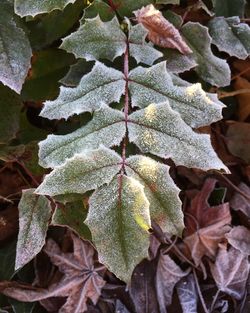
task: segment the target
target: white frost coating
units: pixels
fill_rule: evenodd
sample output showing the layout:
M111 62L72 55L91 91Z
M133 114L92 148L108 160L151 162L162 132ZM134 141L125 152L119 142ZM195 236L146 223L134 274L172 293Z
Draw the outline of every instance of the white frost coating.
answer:
M35 15L43 13L47 13L53 10L58 9L63 10L66 5L70 3L73 3L77 0L15 0L15 13L21 16L22 17L27 16L29 15L34 17Z
M146 38L148 32L145 27L141 24L138 24L134 26L131 26L129 33L129 51L130 55L134 57L136 59L137 63L143 63L148 65L152 65L157 59L163 56L163 54L159 51L154 48L151 44L145 42L145 38Z
M99 110L95 111L93 118L88 124L73 132L67 135L49 135L46 140L39 143L39 164L44 167L55 167L64 163L67 159L72 157L75 153L81 153L85 150L92 149L96 149L101 145L108 147L119 145L125 134L126 129L124 121L124 114L121 112L103 105Z
M91 112L99 108L103 102L107 104L114 102L119 102L121 96L124 92L125 84L123 73L114 69L110 68L97 61L91 72L84 76L76 88L60 87L60 93L57 99L53 101L46 101L43 109L40 114L42 116L51 119L59 119L64 118L66 119L74 114L79 114L85 112Z
M131 71L129 75L129 88L132 100L132 105L143 108L152 103L157 103L167 101L173 109L180 113L183 120L189 125L194 128L208 125L223 118L221 112L224 105L220 101L215 102L211 100L201 88L201 84L196 84L186 87L175 86L170 75L167 71L165 62L161 62L149 68L138 67Z
M183 222L182 203L178 195L181 190L176 186L169 173L169 167L150 158L138 155L135 155L126 160L126 171L129 177L131 176L140 182L144 187L145 194L150 204L150 217L159 224L163 231L172 234L181 236L184 226Z
M193 168L199 168L204 170L215 169L223 169L228 172L227 167L223 164L214 151L211 145L209 135L195 133L181 118L179 114L171 109L171 107L166 103L152 104L145 109L136 112L130 115L128 127L129 133L129 139L133 142L145 153L149 152L163 158L172 158L176 165L182 165Z
M217 57L212 53L211 46L212 39L209 34L208 28L204 26L199 23L187 22L181 29L181 33L185 38L186 41L191 48L193 52L193 56L195 60L198 65L195 70L200 77L204 80L212 85L220 87L226 86L230 85L231 79L231 73L230 68L226 61L222 59Z
M30 189L26 190L23 190L21 199L18 206L19 212L19 231L16 251L15 270L19 269L32 260L40 251L44 245L50 216L51 216L51 209L49 200L43 196L38 196L34 194L34 189Z
M25 33L15 21L13 11L12 13L12 8L7 0L2 0L1 3L0 26L0 69L1 67L0 76L0 81L16 92L20 93L24 82L31 64L30 63L32 52L28 38Z
M88 150L81 154L76 154L72 158L67 160L63 165L57 167L48 175L46 175L44 180L40 186L34 191L38 194L49 195L51 196L72 193L84 193L89 190L93 190L111 181L114 176L118 173L121 168L121 157L113 151L104 147L94 150Z
M237 16L229 18L219 17L214 18L210 21L208 25L210 34L212 38L212 42L217 46L219 50L227 52L230 56L234 56L241 59L245 59L249 56L250 52L250 27L244 23L240 23L240 18Z
M125 282L129 282L135 266L144 258L148 257L149 235L148 230L150 226L149 203L144 193L142 185L134 179L126 176L116 176L110 184L95 191L91 197L89 203L89 213L85 222L90 228L93 240L97 248L100 262L106 265L114 274Z
M74 54L78 58L85 58L86 60L90 60L107 59L113 61L117 57L121 55L125 52L126 48L126 35L122 31L119 22L115 16L111 21L107 22L102 22L99 15L92 19L86 19L85 23L79 27L79 29L64 39L60 47L65 50Z

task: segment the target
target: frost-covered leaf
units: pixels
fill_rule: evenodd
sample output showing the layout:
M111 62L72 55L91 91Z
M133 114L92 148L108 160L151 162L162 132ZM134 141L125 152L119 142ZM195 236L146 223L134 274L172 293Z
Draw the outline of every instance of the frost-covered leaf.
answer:
M232 228L232 229L228 234L227 232L226 237L228 241L234 248L239 250L242 253L248 255L250 255L250 232L246 227L242 226L236 226Z
M154 61L163 56L163 55L160 51L156 50L153 46L148 43L145 42L145 39L148 33L148 31L144 28L142 24L138 24L134 26L131 26L129 33L129 51L130 55L134 57L136 59L137 63L143 63L149 65L153 65Z
M221 112L223 105L218 101L212 101L201 88L201 84L195 84L189 87L184 87L174 86L170 75L166 69L166 62L161 62L149 68L138 67L131 71L129 75L129 88L132 100L132 105L143 108L152 103L157 103L167 101L173 109L179 112L183 120L189 125L194 128L210 124L221 119L222 117Z
M243 17L244 15L244 9L246 2L245 0L212 0L214 7L214 11L215 9L216 16L222 16L226 17L235 16Z
M173 73L182 73L191 69L197 66L197 64L193 56L194 55L184 55L180 53L176 53L176 51L171 49L165 49L163 50L164 58L165 59L167 60L166 65L167 70Z
M55 167L62 164L69 158L73 157L74 154L81 153L85 150L92 149L97 149L102 144L107 147L119 145L126 132L124 120L124 114L117 110L112 109L105 105L103 105L99 110L95 111L93 118L88 124L80 128L74 132L67 135L49 135L46 140L39 143L40 148L39 153L40 164L44 167Z
M167 313L167 307L172 303L173 290L177 282L189 273L182 271L180 267L166 254L161 253L159 259L157 267L156 280L156 285L158 301L160 308L160 313Z
M160 11L156 9L152 4L149 5L138 10L134 12L134 13L138 22L142 24L148 31L148 35L147 36L150 41L155 44L161 47L166 48L178 49L181 53L186 54L193 52L185 42L181 36L178 29L175 28L173 24L172 24L164 17Z
M219 290L224 292L239 300L244 296L246 283L249 273L249 269L248 256L242 253L238 250L232 247L228 250L223 246L222 246L217 256L215 264L210 263L210 269L217 286Z
M240 23L240 18L237 16L229 18L217 17L211 20L208 25L210 34L212 38L212 43L216 45L220 51L227 52L230 56L234 56L240 59L245 59L249 56L250 52L250 27L244 23Z
M182 28L181 33L185 38L187 43L193 51L193 55L191 55L195 61L199 65L195 69L198 75L204 80L212 85L221 87L229 85L231 80L231 75L229 66L226 61L217 57L212 53L211 46L212 39L209 34L208 28L204 26L199 23L187 22Z
M174 183L168 172L169 172L169 167L150 158L137 155L139 156L133 156L126 160L126 172L141 183L144 187L145 194L150 204L150 217L159 224L164 232L177 235L181 235L184 227L182 210L181 208L182 204L178 196L180 190L178 188Z
M177 165L183 165L188 167L199 168L204 170L213 169L221 169L228 170L217 156L211 145L209 135L195 133L188 125L184 123L179 114L171 109L167 102L163 103L149 105L146 109L141 110L134 113L129 116L129 122L128 126L129 132L129 139L133 142L145 153L149 152L163 158L172 158Z
M184 313L198 313L197 309L198 303L198 295L195 283L193 274L189 274L188 276L183 278L177 285L177 291L183 312Z
M72 193L84 193L89 190L92 190L106 183L109 183L121 167L120 163L121 159L120 156L113 151L103 147L96 150L88 150L81 154L76 154L73 158L69 159L62 165L57 167L49 174L45 178L41 185L36 190L36 194L43 194L52 196L56 195Z
M19 116L21 108L21 104L22 104L20 97L14 92L7 87L3 85L0 82L0 92L1 96L0 101L0 114L1 118L0 125L0 144L6 143L10 140L14 138L16 134L19 129Z
M0 25L0 65L1 69L0 74L0 81L15 91L15 92L20 93L26 76L28 72L30 65L30 61L32 53L29 41L27 35L21 27L21 22L14 15L12 6L8 0L1 0Z
M150 227L149 203L144 193L142 185L134 179L123 175L120 175L115 177L110 184L99 189L91 196L89 203L89 211L86 223L90 228L93 240L98 250L100 262L104 264L118 277L126 282L130 281L131 275L136 265L144 258L148 257L149 235L148 230Z
M234 210L243 212L249 219L250 217L250 203L248 199L247 199L242 195L238 193L236 193L231 200L230 203L231 206ZM243 182L239 184L238 187L242 192L249 196L250 196L250 187L244 183Z
M106 59L113 60L124 53L126 48L126 36L122 31L120 27L119 22L115 16L111 21L107 22L102 22L99 16L92 19L86 19L85 23L75 32L70 35L64 39L62 45L59 47L69 52L73 53L77 57L84 58L87 60L91 60Z
M21 16L22 17L30 15L30 16L34 16L43 13L47 13L51 11L56 9L63 10L66 5L70 3L73 3L77 0L52 0L54 1L48 0L37 1L35 0L15 0L15 13Z
M16 270L22 267L34 258L40 251L45 243L46 234L51 213L51 208L49 200L45 197L34 194L34 189L29 189L27 190L23 190L21 199L18 206L19 210L19 230L16 253L16 257L15 268Z
M85 10L84 19L87 18L94 18L98 15L100 16L101 20L105 22L109 21L114 17L115 13L116 12L112 10L108 4L102 0L94 0Z
M156 0L155 3L158 4L172 4L179 5L180 4L180 0Z
M104 64L97 62L96 63L91 72L83 77L76 88L71 88L61 87L59 97L53 101L46 101L43 109L40 114L42 116L51 119L56 119L65 118L65 119L74 114L79 114L85 112L91 112L99 108L103 102L107 104L119 101L121 96L124 92L125 85L125 81L121 72L111 68L106 67Z

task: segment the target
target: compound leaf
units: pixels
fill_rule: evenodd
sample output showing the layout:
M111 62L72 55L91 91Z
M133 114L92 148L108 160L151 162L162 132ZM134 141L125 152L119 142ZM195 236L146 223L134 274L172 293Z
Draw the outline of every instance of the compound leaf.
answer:
M221 119L222 104L218 101L212 101L201 88L201 84L195 84L188 87L180 87L173 84L172 79L166 69L166 62L161 62L149 68L138 67L131 71L129 75L129 88L132 100L132 105L143 108L152 103L157 103L167 101L174 110L178 111L185 122L192 127L198 127L210 124Z
M105 105L103 105L99 110L95 111L93 118L88 124L69 134L65 135L49 135L46 140L39 143L40 148L39 153L40 164L44 167L55 167L64 163L66 159L71 158L76 153L81 153L87 149L97 149L102 144L107 147L119 145L126 132L124 120L124 114L117 110L112 109Z
M88 216L86 222L91 231L93 240L99 253L100 262L104 264L119 278L127 282L129 281L135 266L144 258L148 257L149 235L148 230L150 227L149 203L144 193L142 185L134 179L123 175L115 177L110 184L101 188L94 192L90 199L90 204Z
M61 87L59 97L53 101L46 101L43 109L40 114L42 116L51 119L56 119L65 118L65 119L74 114L79 114L85 112L91 112L99 108L102 102L107 104L119 101L121 96L124 92L125 85L125 81L121 72L114 69L110 68L97 61L91 72L84 76L76 88L68 88L63 86Z
M161 227L164 232L166 232L180 236L184 227L183 220L183 214L181 208L182 204L178 196L180 190L174 183L169 174L169 167L154 160L148 157L136 155L126 160L126 171L128 175L134 178L143 185L145 194L150 204L150 213L151 219L155 220Z
M121 162L120 156L113 151L102 146L100 149L92 150L88 150L84 153L80 154L76 154L73 158L69 159L62 165L57 167L48 175L47 175L42 183L36 190L36 194L43 194L52 196L56 195L74 193L85 193L86 191L95 189L106 183L109 183L115 175L120 170L121 166L119 162Z
M128 123L129 137L130 141L134 142L140 149L143 153L151 153L164 158L172 158L177 165L183 165L187 167L199 168L204 170L215 169L222 169L226 170L225 166L217 156L211 145L209 135L196 133L181 119L180 115L171 109L167 102L163 103L149 105L146 109L141 110L134 113L129 116L129 125Z

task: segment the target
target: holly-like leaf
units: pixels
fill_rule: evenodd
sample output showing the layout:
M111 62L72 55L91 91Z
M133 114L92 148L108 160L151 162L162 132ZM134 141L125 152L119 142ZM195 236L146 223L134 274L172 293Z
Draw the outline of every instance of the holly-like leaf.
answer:
M134 13L138 22L142 24L148 31L148 39L155 44L161 47L167 48L178 49L181 53L185 54L192 53L192 51L182 38L178 30L167 20L163 17L162 13L158 10L151 4L145 7L144 7L139 10L135 11Z
M240 253L240 251L232 247L228 251L225 246L221 246L221 247L217 256L215 263L210 263L210 269L217 286L219 290L224 292L239 300L244 296L246 283L249 273L249 269L248 256L244 254Z
M67 160L63 165L57 167L48 175L45 178L41 185L36 189L36 193L53 196L56 195L74 193L85 193L86 191L95 189L106 183L109 183L116 174L121 169L121 157L113 151L102 146L100 149L94 150L88 150L81 154L75 154L72 158Z
M104 264L118 277L126 282L130 281L131 275L135 266L144 258L148 257L149 235L148 230L150 227L149 203L144 193L142 185L134 179L123 175L119 175L114 178L112 182L108 185L96 190L89 200L89 211L88 216L85 222L89 227L91 231L93 240L99 253L100 262Z
M16 270L22 267L34 258L40 251L45 243L46 234L51 213L51 208L49 200L43 196L39 196L34 194L34 189L30 189L26 190L23 190L21 199L18 206L19 210L19 231L17 244L16 255L15 268Z
M246 227L242 226L236 226L235 228L234 226L230 232L226 234L226 237L228 241L234 248L239 250L242 254L250 255L250 232Z
M211 146L209 135L195 133L189 126L184 123L179 114L171 109L167 102L163 103L149 105L146 109L141 110L134 113L129 116L129 125L128 123L129 137L130 141L135 143L143 153L151 153L164 158L172 158L177 165L183 165L188 167L199 168L205 170L214 168L227 170L225 166L219 159Z
M131 71L129 75L129 88L132 100L132 105L144 108L145 107L152 103L157 103L167 101L173 109L180 113L183 120L192 127L197 127L204 126L221 119L221 111L223 106L221 102L211 100L201 88L201 84L195 84L188 87L180 87L173 84L171 77L167 71L165 62L161 62L149 68L138 67Z
M246 2L245 0L236 0L238 1L232 0L212 0L214 6L214 10L216 14L216 16L222 16L226 17L235 16L243 17L244 15L244 9Z
M184 227L183 220L183 214L181 208L182 204L178 196L180 190L177 187L168 173L169 171L169 167L153 160L153 159L147 157L136 155L138 156L133 156L126 160L126 172L132 177L139 181L144 187L145 194L150 204L150 217L159 224L164 232L167 232L172 234L181 235Z
M77 57L84 58L87 60L91 60L106 59L113 60L124 53L126 49L126 36L122 31L120 27L119 22L115 16L111 21L107 22L102 22L99 16L92 19L86 19L84 24L80 26L78 30L70 35L64 39L62 45L59 47L64 49L69 52L73 53Z
M176 288L183 312L184 313L198 313L197 309L198 303L198 295L195 283L193 274L189 274L188 276L183 278L179 283L178 281Z
M87 300L90 299L95 305L99 298L102 288L105 284L105 282L99 274L100 269L94 267L94 254L95 252L92 246L86 241L81 240L72 234L74 249L74 253L63 253L55 242L51 239L48 240L44 250L50 258L52 263L59 268L60 272L64 274L60 281L49 286L48 289L35 288L31 286L14 284L3 291L4 294L20 301L31 302L39 301L53 297L68 297L64 305L59 309L59 313L64 313L68 312L75 313L86 312L87 308Z
M109 5L105 2L102 0L94 0L85 10L84 19L87 18L94 18L98 15L100 16L101 20L105 22L109 21L114 17L115 13L115 11L111 9Z
M111 9L112 9L117 12L122 16L126 16L129 17L131 16L133 11L139 9L143 6L150 4L153 1L151 0L135 0L137 1L131 0L112 0L113 5ZM109 2L111 2L110 0Z
M221 87L229 85L231 80L231 75L230 68L226 61L222 59L217 57L212 53L211 46L212 39L209 34L208 28L204 26L199 23L187 22L181 29L181 33L184 37L187 43L192 50L194 55L191 56L198 65L195 70L200 77L204 80L212 85Z
M121 96L124 92L125 84L122 73L114 69L106 67L104 64L97 62L96 63L91 72L83 77L76 88L71 88L61 87L59 97L54 101L47 101L40 115L47 118L52 119L68 118L70 116L74 114L79 114L85 112L91 112L99 108L103 102L107 104L119 101Z
M30 16L34 16L43 13L47 13L57 9L62 10L63 10L66 5L70 3L73 3L77 0L52 0L54 1L48 0L39 1L29 0L15 0L15 13L21 16L22 17L30 15Z
M208 25L210 34L212 38L212 43L216 45L220 51L227 52L230 56L234 56L240 59L245 59L249 56L250 52L250 27L244 23L240 23L240 18L237 16L229 18L219 17L214 18L210 21Z
M30 65L30 61L32 53L29 41L27 35L21 27L21 22L14 15L13 9L11 3L7 0L1 0L0 27L0 65L1 69L0 76L0 81L5 85L6 85L16 92L20 93L26 76L28 72Z
M167 306L171 305L172 300L173 292L175 286L178 281L189 273L182 271L180 267L166 254L161 253L159 259L157 267L156 280L156 285L158 301L160 308L160 313L167 313Z
M69 158L73 157L75 153L81 153L85 150L92 149L97 149L101 144L108 147L119 145L126 132L124 120L124 114L117 110L115 110L103 105L99 110L95 111L93 118L87 125L80 128L74 132L67 135L49 135L46 140L39 143L40 148L39 153L40 164L44 167L55 167L62 164Z

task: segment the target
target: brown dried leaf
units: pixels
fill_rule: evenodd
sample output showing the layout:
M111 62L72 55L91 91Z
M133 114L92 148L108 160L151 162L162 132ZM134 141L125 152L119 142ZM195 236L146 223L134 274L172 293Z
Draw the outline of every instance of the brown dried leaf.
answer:
M211 208L208 203L208 199L216 184L216 180L212 179L207 179L201 191L193 199L190 206L185 213L185 225L186 225L184 242L189 248L192 257L196 265L199 265L203 256L205 255L213 259L216 255L218 245L224 238L225 233L229 232L231 228L229 225L231 221L231 216L228 202Z
M197 313L198 296L196 287L193 274L189 274L188 276L183 278L176 286L179 299L182 307L183 313Z
M214 279L219 290L224 292L239 300L243 297L249 272L249 264L247 255L240 253L240 251L232 247L227 251L226 247L221 245L220 249L217 256L216 261L214 264L210 262L210 267L212 275Z
M38 301L53 297L67 297L67 300L64 305L60 308L59 313L81 313L86 312L87 308L86 300L91 299L94 304L96 304L101 292L102 287L106 284L103 278L98 273L98 269L94 267L94 262L93 258L95 253L94 249L89 242L80 239L72 234L72 236L74 247L74 253L63 253L55 242L51 239L48 240L44 250L50 258L52 263L57 266L64 275L58 283L53 284L47 289L35 289L30 286L24 289L22 285L6 288L2 293L20 301L29 302Z
M156 286L158 302L160 307L160 313L167 313L166 307L170 305L172 301L172 297L174 288L177 282L181 279L188 274L188 272L182 271L180 267L166 254L161 253L159 259L157 267L156 278Z
M242 212L249 218L250 218L250 201L247 199L242 195L238 193L236 193L233 197L230 202L230 205L235 211L239 211L238 210ZM239 189L247 195L250 196L250 189L246 184L242 183L240 183L238 187Z
M241 251L241 253L248 255L250 255L250 232L246 227L242 226L236 226L238 227L234 227L230 232L226 234L226 237L229 243L235 248Z
M185 42L181 36L178 30L168 21L163 17L162 13L158 10L151 4L141 8L140 10L134 11L137 21L143 25L148 31L148 39L155 44L161 47L168 48L177 49L183 54L193 53L192 51Z

